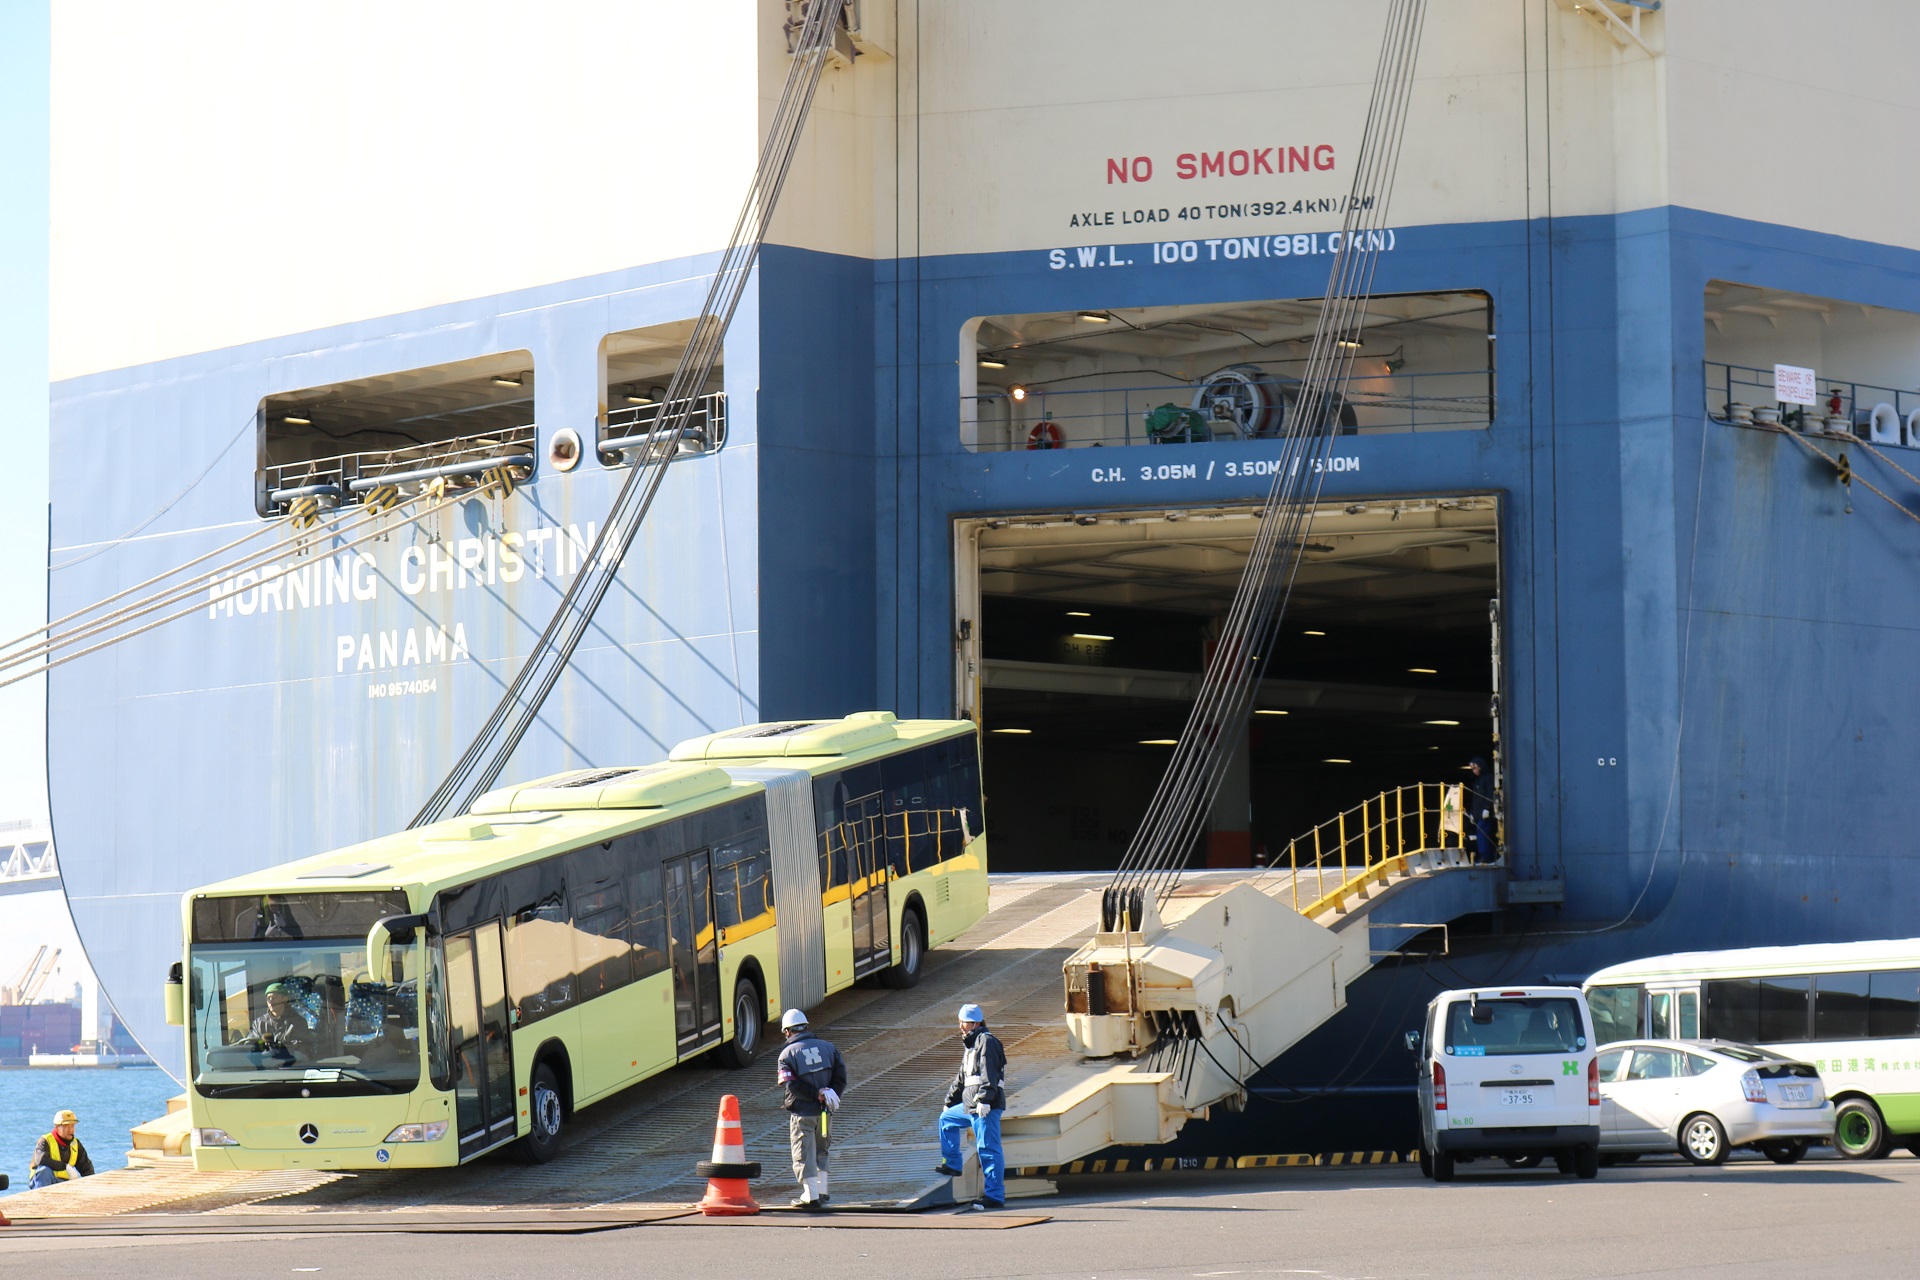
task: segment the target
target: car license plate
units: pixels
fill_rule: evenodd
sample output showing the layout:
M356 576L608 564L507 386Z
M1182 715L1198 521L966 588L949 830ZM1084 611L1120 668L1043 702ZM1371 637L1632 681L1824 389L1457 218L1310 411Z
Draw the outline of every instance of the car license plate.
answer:
M1785 1084L1783 1088L1783 1099L1788 1102L1806 1102L1810 1100L1810 1086L1803 1084Z
M1527 1088L1505 1088L1502 1092L1502 1105L1511 1106L1535 1106L1535 1095L1534 1090Z

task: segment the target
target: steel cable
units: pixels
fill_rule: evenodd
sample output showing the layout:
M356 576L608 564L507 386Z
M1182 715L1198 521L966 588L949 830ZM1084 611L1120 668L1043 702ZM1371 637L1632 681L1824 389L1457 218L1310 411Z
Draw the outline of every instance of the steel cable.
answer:
M646 517L689 422L695 394L706 385L719 359L722 341L747 284L797 148L845 0L812 0L796 40L792 65L748 191L695 326L668 387L657 427L631 468L577 576L502 697L459 758L408 825L418 827L465 808L494 785L573 657Z
M1243 576L1207 665L1199 694L1159 785L1103 900L1103 926L1113 928L1140 911L1145 894L1171 892L1217 794L1245 724L1290 593L1325 476L1324 461L1339 426L1366 301L1370 295L1397 167L1424 13L1424 0L1395 0L1387 18L1355 176L1328 286L1295 403L1284 422L1280 459Z

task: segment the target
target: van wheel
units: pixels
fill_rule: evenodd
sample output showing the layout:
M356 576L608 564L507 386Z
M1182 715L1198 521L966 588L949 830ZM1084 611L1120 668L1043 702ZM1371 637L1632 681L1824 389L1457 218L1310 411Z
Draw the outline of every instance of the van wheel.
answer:
M1809 1148L1809 1141L1802 1139L1794 1139L1767 1142L1760 1144L1760 1150L1771 1162L1784 1165L1795 1163L1805 1155Z
M750 977L741 977L736 984L734 996L734 1036L719 1048L716 1055L723 1065L737 1070L751 1066L756 1057L762 1040L765 1020L765 1004L757 985Z
M1435 1182L1442 1183L1454 1181L1455 1161L1453 1154L1445 1151L1438 1151L1432 1154L1432 1175Z
M881 984L891 989L907 989L916 986L921 977L927 945L927 929L921 912L915 907L910 907L903 913L898 951L898 962L882 971L879 976Z
M1707 1166L1721 1165L1729 1155L1724 1128L1713 1116L1703 1113L1698 1113L1687 1118L1681 1125L1679 1147L1680 1153L1693 1164Z
M1556 1169L1563 1176L1574 1174L1574 1153L1571 1148L1554 1152L1553 1157Z
M1872 1102L1861 1098L1850 1098L1838 1106L1832 1144L1837 1154L1850 1159L1875 1159L1884 1157L1888 1152L1888 1139L1884 1120Z
M1592 1179L1598 1177L1599 1167L1599 1153L1597 1147L1582 1146L1575 1149L1574 1158L1574 1173L1578 1179Z

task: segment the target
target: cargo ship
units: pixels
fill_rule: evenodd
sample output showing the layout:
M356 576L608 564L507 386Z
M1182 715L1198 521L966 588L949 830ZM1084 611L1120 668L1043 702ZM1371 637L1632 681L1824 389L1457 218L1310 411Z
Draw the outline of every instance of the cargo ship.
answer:
M1786 0L1461 0L1429 11L1361 336L1285 626L1195 863L1252 866L1350 805L1487 760L1503 891L1417 959L1370 973L1347 1010L1270 1070L1270 1079L1341 1094L1406 1087L1388 1044L1436 987L1505 977L1560 981L1645 953L1904 934L1916 895L1913 684L1920 516L1920 266L1897 30L1920 36L1920 16L1823 11L1817 41ZM49 677L51 803L75 920L115 1007L162 1065L180 1066L160 1005L185 889L403 827L485 718L585 558L617 488L642 458L787 72L794 7L776 0L693 6L576 5L504 40L457 5L350 22L321 10L236 27L204 14L128 15L103 32L55 12L51 616L58 618L205 556L186 616L57 667ZM875 708L980 721L995 869L1085 871L1115 866L1167 758L1260 519L1346 214L1386 5L1229 0L1190 13L1130 0L1084 11L1003 1L851 3L767 245L645 527L510 775L654 761L678 741L736 724ZM358 67L351 96L301 90L291 63Z

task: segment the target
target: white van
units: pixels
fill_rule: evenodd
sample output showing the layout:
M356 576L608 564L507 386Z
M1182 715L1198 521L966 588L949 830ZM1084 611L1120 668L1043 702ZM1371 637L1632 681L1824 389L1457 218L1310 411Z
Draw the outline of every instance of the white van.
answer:
M1419 1056L1418 1093L1422 1130L1420 1161L1423 1174L1441 1182L1452 1180L1456 1162L1487 1155L1525 1166L1552 1156L1561 1171L1589 1179L1598 1175L1601 1107L1591 1015L1578 987L1520 987L1447 991L1435 998L1428 1007L1424 1031L1407 1033L1408 1046Z

